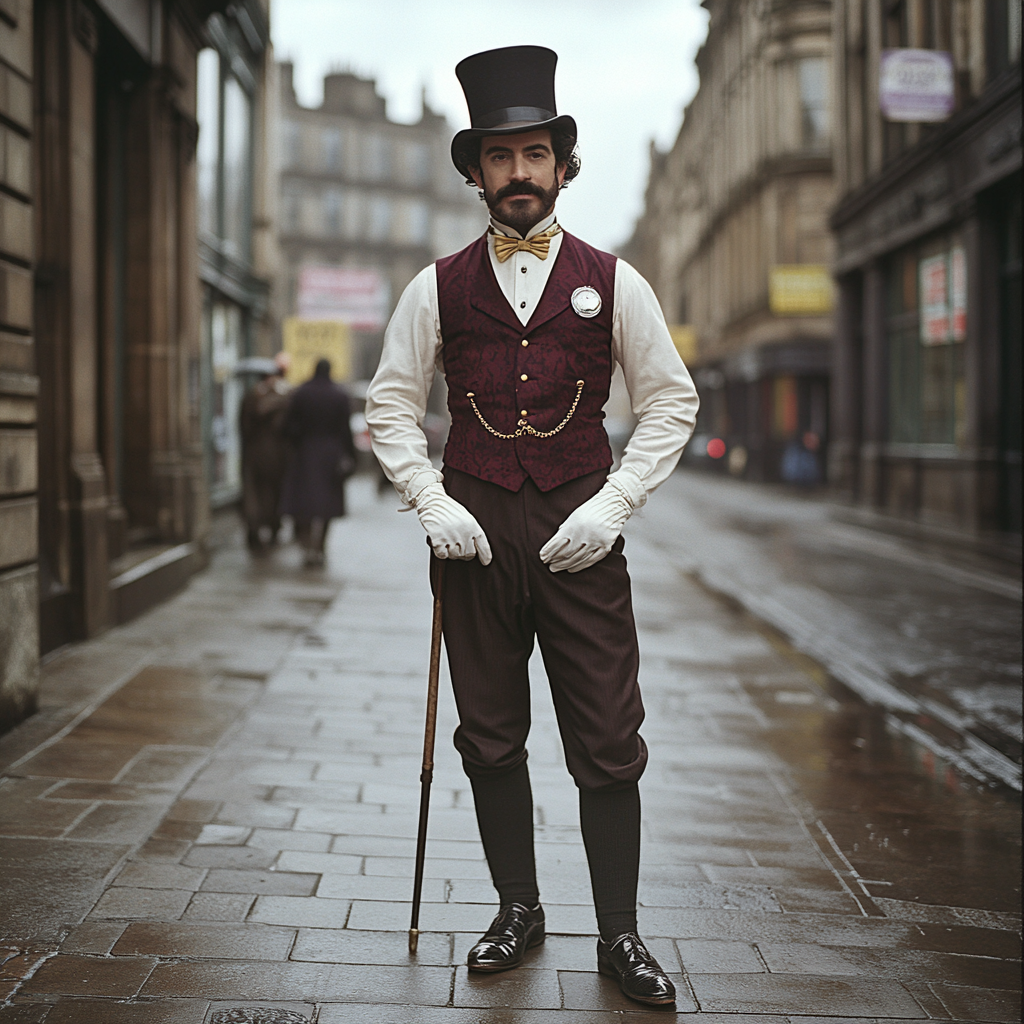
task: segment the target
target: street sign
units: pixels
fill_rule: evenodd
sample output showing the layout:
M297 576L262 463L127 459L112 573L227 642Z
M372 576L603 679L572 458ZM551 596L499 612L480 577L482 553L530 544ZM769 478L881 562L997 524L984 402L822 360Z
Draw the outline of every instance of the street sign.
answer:
M341 321L355 330L372 332L382 330L386 326L390 297L388 280L379 271L347 268L325 265L305 265L299 272L297 305L299 319L315 321Z
M953 111L955 102L953 55L944 51L905 48L884 50L881 56L879 76L879 101L881 112L888 120L898 122L940 122L946 120Z
M771 269L769 285L769 303L771 312L779 315L792 314L821 314L831 312L833 304L833 287L829 269L825 265L809 264L776 265Z
M292 357L286 378L290 384L298 385L312 378L316 362L323 357L331 362L333 380L348 380L351 375L351 355L350 332L346 324L333 320L322 321L304 320L297 317L289 317L283 321L283 350Z

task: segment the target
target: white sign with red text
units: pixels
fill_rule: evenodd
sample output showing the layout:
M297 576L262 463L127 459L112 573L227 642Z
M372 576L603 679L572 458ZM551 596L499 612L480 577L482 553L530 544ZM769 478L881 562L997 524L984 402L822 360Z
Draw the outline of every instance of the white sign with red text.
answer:
M390 286L384 275L375 270L363 270L324 265L306 265L299 272L297 305L299 319L315 321L341 321L357 331L381 331L386 325L390 299Z
M920 260L919 268L919 298L920 340L923 345L938 345L950 342L963 342L967 337L967 278L966 255L962 246L956 245L947 252Z

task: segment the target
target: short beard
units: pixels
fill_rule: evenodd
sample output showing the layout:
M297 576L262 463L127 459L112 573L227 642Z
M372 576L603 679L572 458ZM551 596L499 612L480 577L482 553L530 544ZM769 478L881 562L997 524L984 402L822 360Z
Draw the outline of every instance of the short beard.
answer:
M557 178L550 189L544 189L537 185L527 182L510 184L494 193L485 186L483 197L489 209L496 219L515 230L524 237L531 228L550 213L556 201L560 187ZM511 215L498 214L495 210L501 201L510 196L523 194L536 196L541 199L543 212L537 218L524 207L522 213L517 215L514 207Z

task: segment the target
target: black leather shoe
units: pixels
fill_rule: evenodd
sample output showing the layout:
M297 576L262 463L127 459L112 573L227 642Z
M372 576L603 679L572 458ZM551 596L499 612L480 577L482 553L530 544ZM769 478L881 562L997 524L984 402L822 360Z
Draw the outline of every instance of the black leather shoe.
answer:
M486 933L473 947L468 954L467 965L470 970L489 972L497 972L510 969L519 965L528 949L543 943L545 939L545 916L540 904L533 911L521 904L513 903L501 907Z
M676 996L674 985L635 932L619 935L610 945L599 938L597 947L599 972L618 979L623 993L633 1000L652 1005L674 1004Z

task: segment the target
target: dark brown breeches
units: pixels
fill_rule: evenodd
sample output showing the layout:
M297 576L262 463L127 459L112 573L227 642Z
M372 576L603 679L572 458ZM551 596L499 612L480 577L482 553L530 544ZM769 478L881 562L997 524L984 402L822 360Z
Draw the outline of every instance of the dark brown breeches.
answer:
M470 777L506 773L525 761L530 723L528 663L536 636L548 676L569 771L580 790L611 790L637 782L645 768L648 750L638 731L645 716L637 680L639 656L628 575L621 536L605 559L581 573L551 572L538 553L570 513L600 489L608 471L593 472L543 494L529 479L517 493L457 471L445 469L446 491L471 511L486 532L494 557L490 565L450 559L446 570L443 631L460 720L454 741Z

